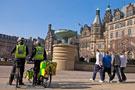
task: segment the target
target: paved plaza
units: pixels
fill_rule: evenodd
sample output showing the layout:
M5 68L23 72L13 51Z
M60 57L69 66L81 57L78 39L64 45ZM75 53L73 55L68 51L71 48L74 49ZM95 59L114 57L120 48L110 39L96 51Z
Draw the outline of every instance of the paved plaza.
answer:
M14 81L12 86L8 85L7 84L9 77L10 71L12 67L10 66L0 66L0 90L135 90L135 73L126 73L128 79L127 82L123 83L117 83L117 79L116 76L113 82L114 83L106 83L108 82L100 83L98 82L99 78L99 74L97 74L96 82L92 82L88 79L92 76L92 72L88 71L69 71L59 70L57 71L57 75L53 77L53 80L50 88L43 88L42 86L38 86L32 87L31 83L29 83L24 77L24 81L25 85L21 86L20 88L16 89L14 83L15 85ZM26 70L30 68L31 67L33 66L28 64L26 66ZM108 75L106 75L106 81L108 81Z

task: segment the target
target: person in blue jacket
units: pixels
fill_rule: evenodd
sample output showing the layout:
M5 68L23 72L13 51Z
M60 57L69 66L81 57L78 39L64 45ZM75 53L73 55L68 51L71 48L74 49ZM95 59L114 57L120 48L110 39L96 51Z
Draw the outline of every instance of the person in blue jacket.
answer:
M109 83L111 80L110 81L111 77L111 56L110 56L108 51L107 51L105 56L103 58L103 80L105 80L105 72L107 72L109 77Z

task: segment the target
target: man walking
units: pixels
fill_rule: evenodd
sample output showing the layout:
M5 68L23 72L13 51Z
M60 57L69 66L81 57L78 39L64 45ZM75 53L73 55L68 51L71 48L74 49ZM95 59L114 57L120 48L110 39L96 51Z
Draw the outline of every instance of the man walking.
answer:
M9 80L9 84L11 85L14 78L14 77L16 70L16 65L18 64L17 61L20 61L20 66L19 64L20 68L20 72L19 85L24 85L22 78L23 79L24 68L25 66L25 59L28 54L28 48L25 44L24 46L24 38L18 38L17 42L19 43L14 47L14 48L11 53L12 55L14 52L15 56L15 60L14 61L12 70L10 76Z
M124 51L122 54L121 52L120 59L121 61L120 70L122 78L122 81L126 81L126 79L127 79L125 74L124 71L127 63L127 59L125 55L124 56Z
M111 78L111 82L114 78L116 73L117 73L117 76L119 80L116 82L119 82L117 83L122 82L119 71L120 63L121 63L120 58L118 54L114 53L114 51L111 51L112 59L111 63L114 68L113 73Z
M106 54L103 59L103 80L105 80L105 72L107 72L109 76L109 81L110 83L111 75L111 56L110 56L108 51L107 50Z
M93 74L92 79L89 80L95 81L96 76L97 72L99 72L101 80L98 82L103 82L103 78L102 67L102 61L103 57L101 53L100 54L99 50L96 50L96 61Z
M40 62L46 59L46 53L44 48L42 47L41 46L40 42L37 41L35 44L36 44L35 48L33 48L31 57L30 58L31 61L33 57L34 59L34 72L33 81L33 85L40 84L40 80L37 80L37 75L39 74L40 68Z

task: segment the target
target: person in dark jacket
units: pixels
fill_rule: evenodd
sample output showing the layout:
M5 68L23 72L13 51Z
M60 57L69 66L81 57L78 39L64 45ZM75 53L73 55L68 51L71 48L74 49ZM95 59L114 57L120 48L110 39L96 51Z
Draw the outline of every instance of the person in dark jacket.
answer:
M41 46L40 42L37 41L37 43L35 43L36 45L34 49L33 47L32 54L29 60L32 61L30 60L34 59L34 72L33 81L33 85L40 84L40 80L37 80L37 75L39 74L40 68L40 62L44 60L46 60L46 52L44 48L42 47Z
M117 73L117 76L119 80L116 82L118 83L122 82L121 76L120 75L119 70L121 63L120 58L118 54L114 53L114 51L111 51L112 56L112 60L111 63L114 68L113 73L111 78L111 82L114 78L116 73Z
M109 81L110 83L111 75L111 56L110 56L108 51L107 51L105 56L103 58L103 80L105 80L105 72L107 72L109 76Z
M19 85L24 85L23 80L23 76L25 64L25 59L29 52L28 53L28 48L25 44L24 46L24 38L18 38L17 43L18 43L14 48L11 53L12 54L16 55L15 56L15 57L12 70L9 78L9 84L12 85L12 81L13 81L16 70L16 69L17 66L15 65L20 64L19 67L20 65L20 72ZM17 61L20 61L20 63L17 63Z

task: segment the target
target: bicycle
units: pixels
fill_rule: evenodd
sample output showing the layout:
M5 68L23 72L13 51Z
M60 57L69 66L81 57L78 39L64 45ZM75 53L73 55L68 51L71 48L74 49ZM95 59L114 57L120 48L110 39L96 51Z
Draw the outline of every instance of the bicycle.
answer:
M14 79L16 83L16 88L20 87L18 86L20 77L20 71L21 61L20 60L16 60L16 71Z
M51 85L52 79L52 71L53 65L50 64L54 63L50 61L46 61L44 62L49 63L49 69L44 76L43 74L42 76L41 72L39 72L38 77L40 81L42 86L45 88L49 87ZM32 69L27 70L26 76L29 82L31 83L32 78L30 77L33 76L34 70L31 70L34 68L30 68ZM31 76L31 74L32 74L32 75Z
M52 77L52 68L53 67L49 66L49 74L44 76L41 76L40 74L41 79L41 83L43 87L44 86L46 88L50 86L51 85Z

